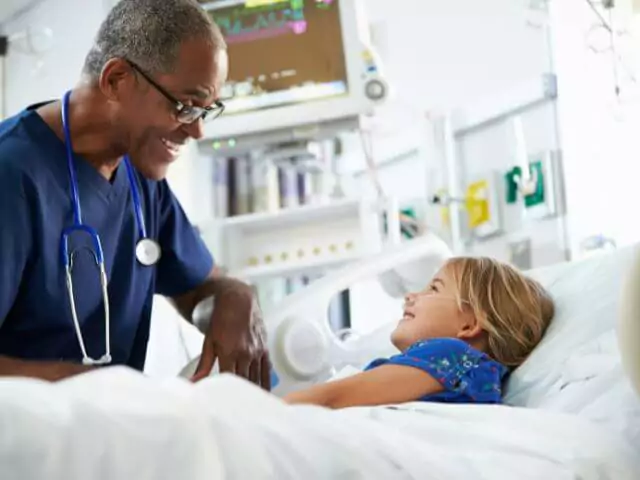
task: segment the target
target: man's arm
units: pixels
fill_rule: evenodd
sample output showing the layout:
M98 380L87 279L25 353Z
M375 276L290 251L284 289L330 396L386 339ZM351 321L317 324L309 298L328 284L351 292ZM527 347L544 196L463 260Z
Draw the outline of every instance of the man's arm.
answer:
M266 334L260 310L251 287L241 281L225 277L214 265L213 259L202 239L189 221L185 213L166 182L162 182L159 197L162 221L159 233L159 242L164 253L157 267L156 293L169 298L182 316L189 321L193 320L194 308L204 299L213 296L213 311L207 325L199 325L205 335L201 357L193 381L204 378L210 374L217 361L220 371L234 373L269 388L270 371L266 341Z
M196 306L203 300L212 296L214 297L222 295L233 295L251 298L254 293L248 285L238 280L224 276L223 272L218 267L214 267L204 281L197 287L185 294L172 297L169 299L177 310L187 321L192 322L193 312Z
M210 296L214 297L213 311L205 326L201 326L205 335L202 352L193 380L197 381L209 376L217 360L220 372L229 372L244 377L268 390L270 389L270 364L266 342L266 333L260 309L250 286L238 280L224 276L220 270L214 267L204 282L190 292L170 299L176 308L184 318L191 322L195 308L201 301Z
M287 395L284 400L291 404L313 404L335 409L359 406L373 406L395 404L415 401L426 395L438 393L444 390L441 384L429 374L417 368L401 365L384 365L345 379L330 382Z

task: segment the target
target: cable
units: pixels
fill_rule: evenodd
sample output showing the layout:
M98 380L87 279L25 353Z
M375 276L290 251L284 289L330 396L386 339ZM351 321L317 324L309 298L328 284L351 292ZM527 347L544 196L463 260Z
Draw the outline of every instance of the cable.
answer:
M615 6L614 0L603 0L602 7L608 10L609 20L602 14L592 0L585 0L589 7L598 19L598 23L594 24L587 32L585 42L587 47L593 52L597 54L604 54L610 52L612 56L612 73L614 78L615 90L615 95L619 98L621 94L621 70L633 84L638 83L634 70L629 67L622 55L618 52L617 43L617 36L629 33L627 31L617 32L614 28L614 23L613 10ZM609 45L605 48L597 48L589 43L589 37L600 28L606 30L609 36Z
M605 28L608 32L613 33L613 29L609 23L608 24L606 20L603 15L602 15L594 4L592 0L585 0L588 5L596 16L597 16L601 23L601 27ZM608 9L611 9L613 6L613 2L611 2L606 4Z
M384 191L380 182L376 165L373 156L373 143L370 132L365 133L364 129L358 129L360 138L370 179L375 187L378 197L383 199L384 195Z
M378 198L384 198L385 196L384 190L379 179L377 166L374 160L373 151L373 141L371 136L371 132L360 129L358 129L368 172L370 179L376 190ZM409 235L416 236L424 231L423 225L419 222L407 215L399 213L401 230Z
M613 30L614 29L610 29L610 38L611 48L613 59L612 65L613 71L615 90L616 97L619 97L621 92L620 81L619 68L619 64L624 62L618 60L618 55L616 45L616 36ZM610 24L613 25L613 10L609 8L609 16Z

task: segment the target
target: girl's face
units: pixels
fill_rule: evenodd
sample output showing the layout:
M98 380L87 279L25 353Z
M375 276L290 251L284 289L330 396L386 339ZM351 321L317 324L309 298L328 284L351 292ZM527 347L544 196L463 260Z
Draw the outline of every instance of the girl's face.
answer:
M405 297L403 317L392 334L391 339L393 343L399 350L404 351L416 342L433 338L464 338L477 333L477 322L471 310L464 305L461 310L456 299L457 290L452 277L445 265L434 277L426 289L421 292L409 294Z

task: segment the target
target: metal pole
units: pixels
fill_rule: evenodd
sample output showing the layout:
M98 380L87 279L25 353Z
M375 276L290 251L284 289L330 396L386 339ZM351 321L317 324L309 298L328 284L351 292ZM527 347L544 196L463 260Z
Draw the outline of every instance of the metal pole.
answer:
M447 189L449 197L454 198L462 198L462 193L460 192L459 181L460 174L456 151L456 145L451 115L447 114L444 118L443 123L444 145L444 153L445 167L447 175ZM456 202L449 203L452 250L455 254L461 254L464 248L461 225L461 206Z

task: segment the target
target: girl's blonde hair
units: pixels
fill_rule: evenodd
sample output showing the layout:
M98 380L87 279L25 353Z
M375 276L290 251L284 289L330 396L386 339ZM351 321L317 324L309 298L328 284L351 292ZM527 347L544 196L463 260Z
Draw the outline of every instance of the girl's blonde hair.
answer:
M445 266L455 282L457 297L460 308L470 307L488 337L488 354L507 367L517 367L523 362L542 338L554 315L554 304L549 294L540 284L509 265L490 258L482 257L460 257L449 260Z

